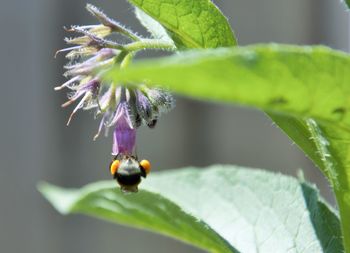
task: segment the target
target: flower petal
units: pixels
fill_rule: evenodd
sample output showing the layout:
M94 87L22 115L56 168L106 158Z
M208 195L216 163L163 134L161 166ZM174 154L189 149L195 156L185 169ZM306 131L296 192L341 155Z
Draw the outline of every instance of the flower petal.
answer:
M69 118L66 125L68 126L70 123L72 119L72 118L78 110L82 108L86 99L90 96L91 96L91 93L86 93L85 95L74 109L70 116L69 117Z
M81 76L77 76L73 78L72 78L60 86L55 87L55 88L53 89L57 91L62 89L66 87L70 87L68 86L72 84L75 82L80 80L81 78Z
M115 129L113 133L113 142L112 153L113 155L124 154L132 155L135 149L136 139L136 130L133 126L130 118L128 104L125 102L121 102L118 106L115 117Z

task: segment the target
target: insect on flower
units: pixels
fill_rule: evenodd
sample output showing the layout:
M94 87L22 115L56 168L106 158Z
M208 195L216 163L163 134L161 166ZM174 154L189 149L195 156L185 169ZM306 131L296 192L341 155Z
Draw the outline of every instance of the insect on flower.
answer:
M68 95L68 101L64 103L62 107L77 103L66 124L69 125L73 117L79 109L87 110L95 109L95 118L100 117L100 123L94 141L103 130L108 134L109 128L113 128L113 140L112 153L114 157L109 168L111 174L121 187L124 192L137 192L141 177L145 177L150 171L150 162L146 160L138 161L136 150L136 132L138 127L145 125L151 128L155 127L160 115L174 108L174 100L170 93L158 88L150 88L143 84L132 84L108 83L102 79L103 73L116 66L124 69L138 51L146 49L175 50L175 45L163 42L156 39L145 39L140 37L105 15L102 11L93 6L88 4L86 9L102 23L97 25L73 26L66 31L82 34L78 37L64 39L69 44L74 44L75 46L63 49L56 53L68 52L66 56L70 61L65 67L65 75L69 80L54 89L59 90L66 88L72 91ZM118 33L132 41L128 44L123 45L106 38L114 33Z
M113 177L120 185L123 192L137 192L138 190L137 186L141 181L141 177L146 177L149 173L151 169L151 163L147 160L141 160L139 163L136 157L130 155L118 154L110 164L110 172Z

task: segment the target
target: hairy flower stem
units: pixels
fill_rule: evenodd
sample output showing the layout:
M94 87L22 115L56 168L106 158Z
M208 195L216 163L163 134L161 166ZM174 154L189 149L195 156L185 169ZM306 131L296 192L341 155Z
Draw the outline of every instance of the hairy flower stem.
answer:
M121 62L120 67L122 69L126 68L132 61L134 56L135 56L136 53L134 52L133 52L126 54L126 55Z
M124 46L124 50L131 52L138 51L146 49L155 49L168 51L172 51L176 50L176 48L173 44L156 39L142 39L142 40L131 43Z
M128 29L124 27L117 22L110 18L106 15L100 10L94 6L88 3L86 7L88 11L98 19L101 23L102 24L109 28L114 32L122 34L127 37L134 41L137 41L141 39L139 36Z

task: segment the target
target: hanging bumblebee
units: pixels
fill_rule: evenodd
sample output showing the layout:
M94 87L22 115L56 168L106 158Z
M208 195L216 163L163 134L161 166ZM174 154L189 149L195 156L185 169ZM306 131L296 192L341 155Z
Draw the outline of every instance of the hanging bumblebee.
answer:
M145 122L145 117L140 116L141 111L139 106L137 106L140 102L135 101L136 96L131 96L130 93L134 91L124 87L120 87L119 93L119 103L113 115L114 128L113 137L112 155L114 155L114 159L110 164L109 169L110 173L120 186L123 192L137 192L139 183L141 182L141 177L146 178L151 169L151 163L147 160L143 160L139 161L136 155L136 130L138 126L135 118L140 117ZM136 117L131 113L132 107L135 103L135 109L136 111ZM156 118L149 117L149 121L155 121ZM151 116L152 111L151 108L149 111Z
M149 174L151 169L151 163L147 160L141 160L139 163L136 157L127 155L117 155L111 163L109 169L111 174L120 186L123 192L138 192L138 186L141 181L141 177L145 178Z
M115 156L109 167L110 173L120 186L123 192L137 192L139 183L141 182L141 177L146 178L147 174L149 174L151 167L149 160L143 160L139 162L136 155L134 155L136 152L136 127L130 112L130 100L129 91L123 87L120 89L120 102L114 114L115 124L115 128L113 134L113 138L112 155Z

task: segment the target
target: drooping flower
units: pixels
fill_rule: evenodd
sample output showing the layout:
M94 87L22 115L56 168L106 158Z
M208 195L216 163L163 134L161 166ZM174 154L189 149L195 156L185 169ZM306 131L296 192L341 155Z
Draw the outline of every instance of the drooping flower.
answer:
M96 111L95 116L101 118L97 133L94 138L95 140L105 128L106 136L109 128L113 128L113 141L112 154L116 156L120 154L127 155L135 155L136 137L136 129L142 125L147 125L151 128L155 126L161 114L172 109L174 105L174 99L168 92L158 88L150 88L145 85L133 84L133 86L113 83L107 83L102 80L103 73L116 65L125 67L128 61L135 55L137 51L149 48L155 48L167 50L175 49L174 45L160 42L156 39L143 39L107 16L95 7L87 4L88 11L102 24L82 26L74 26L65 30L81 34L77 37L64 39L67 43L74 45L56 52L68 52L66 56L70 61L65 67L65 76L70 79L60 86L56 87L55 90L60 90L64 88L71 90L68 96L68 101L61 106L65 107L77 101L77 104L69 118L67 125L70 124L72 118L79 109L88 110L92 109ZM122 44L108 39L108 36L119 33L131 41L127 44Z

